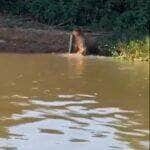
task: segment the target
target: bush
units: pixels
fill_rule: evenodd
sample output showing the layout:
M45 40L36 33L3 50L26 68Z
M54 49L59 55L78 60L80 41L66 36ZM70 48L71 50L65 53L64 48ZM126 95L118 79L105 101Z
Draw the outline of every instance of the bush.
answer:
M120 52L119 53L119 57L124 59L131 60L139 59L140 60L144 60L148 61L149 59L149 37L147 37L143 40L132 40L125 43L118 43L116 47L116 51Z
M142 38L137 40L132 38L126 37L126 40L122 40L119 36L114 34L113 36L108 37L100 39L99 40L99 47L105 51L109 52L113 57L122 59L126 60L130 60L134 61L135 59L147 61L149 60L149 46L150 40L149 36L146 36L146 37L142 39Z
M47 0L0 0L0 12L6 12L18 15L29 15L41 22L46 23L50 25L58 25L60 24L66 26L70 25L71 26L96 26L98 30L109 30L120 31L120 32L128 30L130 28L133 30L139 30L144 32L148 30L150 19L149 21L150 0L105 0L107 1L101 0Z

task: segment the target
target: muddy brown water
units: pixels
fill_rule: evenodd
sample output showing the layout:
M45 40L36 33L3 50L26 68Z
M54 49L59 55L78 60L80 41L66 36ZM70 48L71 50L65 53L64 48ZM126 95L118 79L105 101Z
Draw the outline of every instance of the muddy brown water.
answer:
M8 149L12 150L16 149L21 150L79 150L115 150L119 149L124 150L143 150L148 149L149 143L149 124L148 115L149 110L148 106L149 96L149 88L148 63L125 63L117 62L110 58L103 58L91 56L85 57L80 57L63 55L41 54L31 55L33 54L0 54L0 140L0 150L4 150Z

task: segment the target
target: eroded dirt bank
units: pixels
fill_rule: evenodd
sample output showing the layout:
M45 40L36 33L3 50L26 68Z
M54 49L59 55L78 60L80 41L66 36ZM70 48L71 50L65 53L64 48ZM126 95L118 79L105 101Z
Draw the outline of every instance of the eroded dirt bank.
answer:
M27 53L63 53L68 52L69 40L69 35L70 35L68 31L65 31L56 27L51 27L47 25L39 23L34 21L30 18L24 18L20 17L20 19L18 16L14 17L7 16L0 14L0 52L6 52ZM85 32L85 37L87 41L89 50L92 50L89 53L103 55L107 55L106 52L102 52L105 50L98 49L98 43L96 42L98 37L107 35L109 33L99 33Z
M30 18L15 16L11 16L3 14L0 13L0 52L11 52L26 53L30 53L30 52L34 53L58 52L65 52L68 50L68 46L69 34L65 31L55 29L47 25L38 22Z
M13 28L9 28L1 27L0 30L0 52L18 52L22 53L33 52L45 52L43 53L50 52L59 52L59 53L63 52L67 52L68 49L69 33L68 33L64 31L60 31L52 30L54 31L47 30L31 29Z

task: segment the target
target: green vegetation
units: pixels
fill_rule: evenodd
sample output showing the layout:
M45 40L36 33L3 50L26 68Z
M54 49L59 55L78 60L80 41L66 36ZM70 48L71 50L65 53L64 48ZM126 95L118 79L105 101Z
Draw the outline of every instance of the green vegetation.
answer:
M136 59L143 61L148 61L149 57L149 37L146 37L145 40L133 40L133 41L131 40L127 42L117 43L116 48L116 49L119 53L119 58L130 60L132 60L132 61Z
M15 15L29 15L41 22L46 23L50 25L57 25L62 24L68 26L88 26L93 27L99 30L120 30L120 31L128 29L128 28L143 31L147 31L149 24L149 16L150 4L149 0L6 0L0 0L0 8L1 12L7 12L11 13Z
M125 40L124 38L122 38L115 33L112 36L99 39L100 50L101 49L102 49L109 52L110 55L116 58L118 58L122 60L135 61L133 60L148 61L149 59L149 52L150 42L150 38L149 36L145 36L145 38L138 39L129 37L125 36Z
M19 15L28 16L35 20L49 25L56 26L60 26L68 30L72 29L75 27L80 26L84 27L89 28L96 31L114 31L114 36L108 38L106 42L107 46L104 45L104 48L109 48L112 54L116 56L116 54L123 57L130 58L134 58L132 57L138 58L147 59L149 52L149 47L147 46L149 41L149 27L150 19L149 15L150 5L150 0L6 0L0 0L0 12L13 14L14 15ZM103 39L100 43L104 42ZM145 38L147 39L145 42Z

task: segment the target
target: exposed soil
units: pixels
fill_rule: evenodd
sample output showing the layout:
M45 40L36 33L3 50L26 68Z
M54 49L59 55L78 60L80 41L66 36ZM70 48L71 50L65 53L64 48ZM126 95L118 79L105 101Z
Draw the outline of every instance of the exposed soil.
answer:
M58 53L64 53L68 51L69 37L69 32L57 29L54 28L56 27L51 27L32 20L33 19L27 18L23 19L22 17L14 17L7 16L0 14L0 52L7 52L28 53L53 53L51 52ZM98 46L93 44L95 44L93 39L93 33L90 33L90 32L85 34L87 39L89 40L88 42L92 50L92 48ZM103 37L103 33L101 33L102 35Z
M4 27L0 28L0 52L17 52L21 53L30 52L39 52L43 53L50 52L65 52L68 50L68 46L69 36L66 32L62 31L54 31L56 30L51 31L47 30L31 29L13 28L7 28Z

